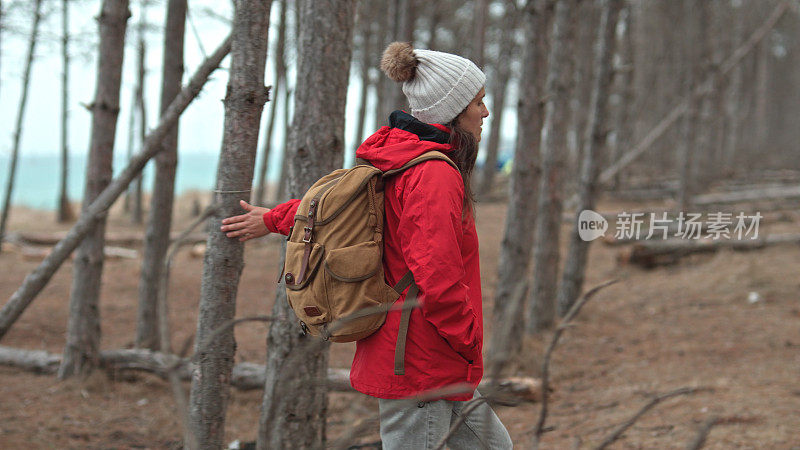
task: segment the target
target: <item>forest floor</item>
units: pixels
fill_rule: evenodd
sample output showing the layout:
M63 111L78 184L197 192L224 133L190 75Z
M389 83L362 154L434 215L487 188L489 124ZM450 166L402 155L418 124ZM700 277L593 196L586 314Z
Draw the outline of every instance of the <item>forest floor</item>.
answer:
M591 448L656 396L683 387L704 388L694 393L665 400L638 420L611 448L685 448L705 422L714 416L720 419L708 436L707 448L800 448L800 253L794 244L747 252L724 251L685 259L676 265L649 270L618 263L619 249L595 241L590 252L586 288L615 277L621 281L601 291L583 310L562 338L550 364L553 390L542 448ZM58 382L54 375L40 375L0 366L0 448L98 448L177 448L182 436L168 384L155 376L139 374L112 379L101 373L82 381ZM66 263L2 341L1 345L62 353L66 328L72 264ZM114 259L105 263L101 303L103 349L131 348L134 343L139 259ZM273 237L247 244L244 269L238 294L237 317L270 313L274 295L279 239ZM195 332L202 262L186 248L178 253L172 272L169 297L174 346L179 349ZM481 248L486 336L492 331L492 300L506 207L500 203L481 203L477 209ZM261 393L233 391L226 423L226 441L253 441L256 436ZM328 438L331 443L366 411L377 414L376 400L355 392L330 394ZM540 404L525 404L515 407L494 407L519 447L529 447ZM0 298L4 303L39 262L11 250L0 253ZM237 361L264 362L266 325L250 322L236 328ZM10 230L50 231L67 229L54 223L53 212L13 209ZM525 339L526 359L513 367L515 374L538 377L542 354L553 333ZM800 218L795 211L767 215L758 233L797 232ZM354 347L351 343L332 346L331 366L349 368ZM599 211L631 211L642 204L602 201ZM176 214L177 230L191 221L189 202L184 197ZM110 230L138 230L117 212L110 214ZM377 424L359 442L378 442ZM750 292L757 292L760 300L748 302Z

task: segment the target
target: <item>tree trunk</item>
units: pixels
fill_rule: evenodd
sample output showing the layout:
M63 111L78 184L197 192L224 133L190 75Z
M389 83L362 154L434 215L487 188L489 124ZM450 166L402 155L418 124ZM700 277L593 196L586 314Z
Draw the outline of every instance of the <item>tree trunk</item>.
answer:
M706 26L694 17L699 13L698 8L702 9L692 0L684 0L686 27L685 33L682 37L682 44L684 48L684 60L688 66L683 69L684 77L682 92L689 98L686 112L683 118L678 164L680 181L678 193L678 199L679 210L686 211L691 209L691 197L697 192L696 179L697 174L696 168L701 149L697 148L698 140L698 123L704 95L696 91L695 87L701 80L700 53L696 47L700 34L700 27Z
M520 300L526 295L524 288L519 301L511 295L528 281L534 226L536 219L534 205L539 179L538 159L541 128L544 114L544 71L540 70L547 58L549 19L552 13L547 0L535 0L525 9L522 21L524 25L524 42L534 44L524 46L520 91L517 113L517 136L509 190L510 196L498 266L497 285L494 299L493 316L507 325L503 329L509 336L521 336L525 327L524 303ZM504 344L509 346L508 353L512 359L521 352L521 339L505 339L495 331L491 337L492 353Z
M572 80L572 54L574 35L570 11L575 8L575 0L558 0L556 6L551 50L548 59L545 93L548 99L545 105L544 123L542 128L540 153L542 173L539 184L534 252L534 271L532 288L528 306L528 332L533 333L551 326L554 320L560 254L559 241L562 207L562 193L565 173L566 155L566 136L569 119L569 102Z
M138 144L142 146L146 137L147 127L147 119L145 97L146 70L145 66L146 56L146 49L145 36L147 0L141 1L140 12L141 17L138 26L137 59L137 74L136 97L135 105L137 112L139 127L139 137ZM143 223L142 178L141 173L133 182L132 192L133 196L132 201L131 220L133 224L139 224Z
M100 38L95 99L92 106L92 128L82 212L86 212L89 206L111 182L114 141L118 115L121 77L127 21L129 17L128 0L104 0L99 20ZM73 283L71 288L67 339L59 372L59 378L63 379L77 375L86 375L96 367L100 340L99 300L103 262L104 239L106 219L100 216L95 222L91 230L78 248L73 267Z
M132 89L128 120L126 157L129 162L135 153L134 148L135 144L136 126L137 86ZM126 214L130 214L133 201L133 185L128 187L124 197L123 209Z
M356 3L352 0L305 0L300 3L300 32L294 118L287 149L290 160L288 186L290 196L295 198L303 193L320 177L341 166L343 151L346 95L350 65L353 21ZM314 346L313 350L304 344L313 337L302 335L295 322L277 321L271 324L267 339L267 372L259 426L257 448L323 448L325 444L326 388L319 380L324 378L328 360L328 345ZM294 317L285 298L285 290L278 289L272 316L277 317ZM288 360L294 352L302 350L301 346L309 350L302 355L302 364L287 364Z
M234 317L238 284L243 266L243 243L226 237L219 229L223 218L242 213L239 200L249 200L256 157L261 116L269 92L264 84L271 0L239 0L234 5L233 35L230 72L225 101L224 135L218 166L214 203L220 206L209 220L208 227L210 231L204 260L196 339L197 347L217 328ZM198 366L193 375L190 399L190 423L186 443L196 439L201 448L221 448L224 444L224 428L231 373L236 345L232 328L220 335L197 355Z
M374 52L376 34L373 32L370 20L371 18L367 16L367 10L364 1L358 4L360 9L359 20L359 26L362 39L362 43L360 63L360 71L361 89L359 95L359 107L356 120L356 125L354 133L354 153L363 141L365 134L366 117L369 88L372 84L370 75L370 71L373 61L372 57Z
M567 145L568 153L567 166L577 174L583 157L582 152L586 144L583 140L587 123L592 84L592 73L593 51L595 45L596 31L598 29L599 11L596 5L597 1L578 1L575 15L572 19L576 21L575 25L573 69L573 86L569 103L570 114L567 135ZM579 177L566 179L567 191L574 192Z
M589 107L586 132L583 140L584 144L579 190L580 200L576 213L575 230L572 234L562 280L558 295L558 314L563 317L570 309L580 294L583 284L590 242L582 240L578 234L579 226L578 218L581 210L594 209L600 156L605 144L606 130L609 115L608 106L608 94L610 89L612 73L611 66L615 48L615 34L617 19L623 0L602 0L601 15L594 52L592 91Z
M291 127L291 112L293 109L293 102L294 86L290 90L288 75L288 61L285 55L283 62L284 68L287 68L287 73L284 77L285 83L283 104L285 105L283 111L284 115L283 120L284 131L282 141L281 150L283 154L281 160L281 165L278 178L278 184L275 195L272 197L276 202L280 202L286 199L288 172L288 161L287 157L288 153L287 149L289 132ZM299 12L300 6L298 2L303 0L295 0L294 15L294 51L288 51L284 54L298 53L298 42L300 25L299 20ZM294 84L296 87L296 74Z
M157 300L159 296L161 273L164 267L164 260L170 241L174 196L174 187L178 153L178 125L176 124L162 142L162 149L156 158L156 168L153 191L150 205L144 244L144 254L141 268L139 288L139 300L137 318L136 347L159 350ZM166 12L160 107L162 117L170 104L180 92L184 68L184 43L187 0L170 0L166 6Z
M53 249L34 271L27 275L23 282L0 311L0 341L10 328L38 294L46 285L60 266L92 230L96 222L106 215L109 208L127 188L136 175L142 171L146 163L162 149L161 144L165 137L191 102L201 91L210 74L217 68L222 60L230 52L231 40L229 36L221 45L197 70L187 85L182 90L179 96L172 102L156 128L149 134L142 151L131 159L129 163L98 197L83 210L79 218L66 235Z
M278 179L278 188L274 197L275 201L278 202L285 200L288 187L288 150L288 138L291 127L291 118L290 109L293 98L293 90L289 90L288 81L284 91L284 130L282 146L283 155L281 161L280 173Z
M767 144L767 117L768 87L770 71L769 62L769 46L767 42L762 42L756 49L757 64L755 86L755 108L754 112L755 116L754 130L755 142L755 148L764 148Z
M38 36L38 32L41 16L41 8L42 0L36 0L34 8L34 14L31 33L29 38L27 58L23 78L23 86L22 93L18 107L17 119L14 131L13 144L11 158L8 168L9 172L5 194L0 219L0 243L2 243L5 234L8 217L11 206L11 201L19 151L22 129L27 102L35 49Z
M61 166L57 213L57 222L62 223L74 220L74 213L70 204L69 200L67 184L68 174L68 136L69 114L68 106L69 82L69 43L70 39L69 30L69 0L62 0L62 62L63 66L62 79L61 124Z
M475 0L474 5L473 28L474 32L473 33L472 52L471 53L473 61L479 68L483 68L484 64L484 55L487 19L488 11L488 0Z
M481 183L478 192L483 197L490 195L494 185L494 178L497 171L496 167L501 135L502 118L506 103L507 87L511 74L511 62L517 51L517 47L515 43L515 36L518 26L517 13L515 9L507 9L505 16L504 25L499 44L500 50L495 66L495 80L493 80L491 90L492 106L494 113L491 124L485 160L481 178Z
M616 47L619 58L613 79L615 95L613 97L616 101L613 115L615 123L611 131L613 137L610 141L609 165L615 163L622 155L622 149L630 147L633 139L633 108L635 100L634 93L634 42L632 38L633 28L633 10L630 4L626 3L620 13L620 21L622 25L622 36L618 36ZM618 172L611 180L611 188L615 190L620 188L621 178Z
M283 88L286 70L284 63L285 44L286 32L286 0L280 0L280 10L277 42L274 60L275 62L275 68L274 79L270 94L271 98L270 113L268 119L267 127L264 138L264 143L261 154L261 159L258 171L254 204L263 205L266 201L267 172L272 145L272 138L278 103L278 96Z
M393 41L408 41L408 36L404 36L404 30L407 30L407 25L409 19L408 15L404 13L408 8L408 4L409 0L388 0L385 14L386 16L385 40L383 48ZM407 103L401 87L401 83L395 82L384 76L379 76L379 85L382 90L382 95L379 97L382 102L378 116L379 123L385 122L392 111L400 109L407 109Z

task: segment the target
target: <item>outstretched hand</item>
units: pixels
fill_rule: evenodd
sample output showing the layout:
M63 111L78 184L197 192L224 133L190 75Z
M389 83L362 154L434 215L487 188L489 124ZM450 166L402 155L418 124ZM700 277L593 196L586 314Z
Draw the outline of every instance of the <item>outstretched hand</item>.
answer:
M243 242L255 238L267 235L269 231L263 221L263 215L270 210L267 208L254 206L249 204L243 200L240 200L240 205L248 212L245 214L226 218L222 220L221 231L226 233L226 236L230 238L239 238L238 240Z

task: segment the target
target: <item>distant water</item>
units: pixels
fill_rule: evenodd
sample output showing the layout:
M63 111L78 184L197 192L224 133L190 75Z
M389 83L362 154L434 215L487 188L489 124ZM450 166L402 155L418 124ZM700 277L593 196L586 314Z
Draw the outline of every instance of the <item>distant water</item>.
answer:
M38 209L51 210L56 209L60 179L60 155L26 155L22 154L19 159L11 201L12 205L21 205ZM213 154L180 153L176 176L176 195L192 190L211 190L214 186L218 156ZM71 200L78 201L82 199L85 181L86 155L76 155L69 158L68 193ZM0 155L0 195L4 196L10 161L10 155ZM143 191L152 191L154 164L151 160L144 172L143 183ZM116 157L114 165L115 175L125 167L125 158Z

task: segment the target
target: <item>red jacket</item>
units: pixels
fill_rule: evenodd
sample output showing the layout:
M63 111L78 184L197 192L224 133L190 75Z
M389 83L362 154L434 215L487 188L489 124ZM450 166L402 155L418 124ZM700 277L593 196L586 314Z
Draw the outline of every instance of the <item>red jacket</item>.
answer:
M394 375L394 355L401 311L390 311L383 326L367 338L358 341L350 375L352 385L356 390L375 397L390 399L402 398L458 383L478 384L483 374L482 351L483 332L481 290L477 233L472 215L462 219L464 188L459 172L443 161L432 160L422 163L386 180L385 193L384 269L387 284L393 285L410 269L419 288L420 308L412 309L405 353L405 376ZM358 148L356 156L368 160L382 171L393 169L428 151L451 152L451 146L446 143L449 130L441 125L427 125L402 112L394 112L390 118L390 126L382 127ZM299 200L291 200L265 214L264 221L269 231L288 234ZM445 397L450 400L470 400L471 393ZM404 301L405 293L398 301Z

